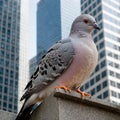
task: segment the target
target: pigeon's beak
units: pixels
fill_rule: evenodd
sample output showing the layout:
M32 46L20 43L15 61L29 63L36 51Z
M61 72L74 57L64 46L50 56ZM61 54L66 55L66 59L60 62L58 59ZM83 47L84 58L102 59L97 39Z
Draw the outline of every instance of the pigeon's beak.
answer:
M100 28L97 23L94 23L93 26L95 29L100 30Z

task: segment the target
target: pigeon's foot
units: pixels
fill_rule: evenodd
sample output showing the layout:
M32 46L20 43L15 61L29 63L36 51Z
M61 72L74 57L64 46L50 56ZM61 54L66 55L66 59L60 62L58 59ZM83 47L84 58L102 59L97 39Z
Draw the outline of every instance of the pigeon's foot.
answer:
M79 89L76 90L76 91L81 94L82 99L85 100L83 99L87 96L91 97L91 94L84 92Z
M65 86L55 86L55 89L62 88L60 89L64 89L65 92L68 92L66 91L71 92L71 89L70 89Z

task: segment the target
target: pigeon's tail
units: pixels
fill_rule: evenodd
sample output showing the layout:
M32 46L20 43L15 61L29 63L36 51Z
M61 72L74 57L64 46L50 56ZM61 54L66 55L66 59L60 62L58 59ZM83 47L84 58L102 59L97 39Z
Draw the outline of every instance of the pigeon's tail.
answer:
M24 104L20 111L15 120L29 120L31 116L31 114L33 111L33 106L35 105L32 105L23 110L24 106Z

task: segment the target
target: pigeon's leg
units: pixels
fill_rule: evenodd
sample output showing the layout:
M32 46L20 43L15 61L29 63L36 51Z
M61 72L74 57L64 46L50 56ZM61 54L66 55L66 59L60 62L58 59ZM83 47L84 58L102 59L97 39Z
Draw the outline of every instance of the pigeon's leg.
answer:
M87 96L91 97L91 94L81 91L79 87L76 91L81 94L82 99L86 98L84 97Z
M63 86L55 86L55 89L62 88L60 89L64 89L65 93L67 91L71 92L71 90L65 86L61 85Z

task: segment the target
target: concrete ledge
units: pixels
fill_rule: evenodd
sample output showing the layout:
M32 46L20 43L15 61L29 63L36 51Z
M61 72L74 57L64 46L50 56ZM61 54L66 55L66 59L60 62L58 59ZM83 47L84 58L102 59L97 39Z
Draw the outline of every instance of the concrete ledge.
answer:
M15 120L16 114L9 112L1 110L0 111L0 120Z
M31 120L120 120L120 106L114 105L107 102L105 102L101 100L92 98L88 98L84 100L81 99L79 94L78 94L75 92L69 93L65 93L63 90L59 89L61 90L57 90L54 94L49 97L36 109L31 118Z

